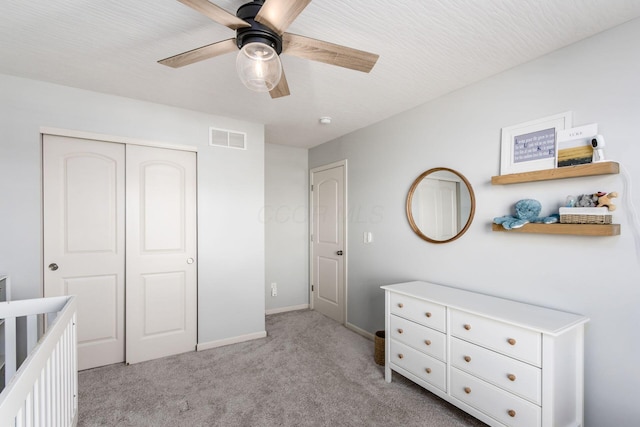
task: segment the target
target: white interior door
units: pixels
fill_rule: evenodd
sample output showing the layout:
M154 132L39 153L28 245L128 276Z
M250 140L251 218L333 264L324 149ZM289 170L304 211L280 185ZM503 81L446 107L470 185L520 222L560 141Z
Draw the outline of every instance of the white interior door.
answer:
M457 208L458 192L458 183L453 181L426 177L419 186L420 195L419 193L420 207L417 222L419 227L425 235L435 240L447 240L455 236L458 231L458 212Z
M126 339L126 359L129 364L194 350L197 338L196 225L196 153L129 145L126 152L127 160L126 201L127 205L126 272L127 276L126 299L127 332Z
M124 145L47 135L43 135L44 296L76 295L78 299L77 327L78 335L78 361L80 370L124 361L125 353L124 289L125 277L125 202L124 198L125 168L125 154Z
M344 275L345 223L345 166L341 164L330 168L313 170L311 178L312 188L312 241L311 245L312 269L312 305L314 309L341 323L345 322L345 279Z

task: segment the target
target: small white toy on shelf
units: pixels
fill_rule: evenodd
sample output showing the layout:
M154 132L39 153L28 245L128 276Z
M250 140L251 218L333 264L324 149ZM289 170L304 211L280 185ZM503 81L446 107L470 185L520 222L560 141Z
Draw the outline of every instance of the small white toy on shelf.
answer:
M593 154L592 161L593 163L605 161L604 149L605 143L604 137L599 134L591 137L591 143L593 150Z

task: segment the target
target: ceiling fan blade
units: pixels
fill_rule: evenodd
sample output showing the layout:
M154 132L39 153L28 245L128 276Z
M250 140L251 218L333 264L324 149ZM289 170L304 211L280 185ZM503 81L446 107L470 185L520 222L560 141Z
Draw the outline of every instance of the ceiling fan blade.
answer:
M283 33L283 53L307 59L347 68L368 73L372 69L379 57L379 55L335 44L290 33Z
M161 64L174 68L178 68L234 51L238 49L234 38L232 38L201 47L166 58L157 62Z
M290 95L288 84L283 70L281 78L278 84L269 92L272 99L274 99Z
M256 16L255 21L267 26L280 34L282 34L312 0L266 0Z
M250 24L230 13L218 6L206 0L177 0L179 1L213 20L234 30L244 27L250 27Z

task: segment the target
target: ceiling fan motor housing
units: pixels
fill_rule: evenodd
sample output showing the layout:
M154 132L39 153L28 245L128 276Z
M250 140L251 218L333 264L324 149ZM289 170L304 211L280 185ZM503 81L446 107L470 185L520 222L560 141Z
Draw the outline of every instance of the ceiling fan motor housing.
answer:
M236 31L236 44L240 50L245 44L257 42L269 45L275 50L279 56L282 51L282 37L276 32L268 27L257 22L255 18L264 2L263 0L258 0L245 4L239 7L237 11L236 16L251 25L251 27L239 28Z

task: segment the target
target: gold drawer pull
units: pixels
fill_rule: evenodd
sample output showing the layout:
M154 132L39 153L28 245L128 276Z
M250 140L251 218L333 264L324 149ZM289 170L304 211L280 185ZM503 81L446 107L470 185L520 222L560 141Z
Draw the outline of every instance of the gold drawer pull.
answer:
M507 411L507 412L509 416L514 417L516 416L516 412L514 410L511 410Z
M398 354L398 358L401 359L403 359L404 355L402 354Z
M464 390L464 391L466 394L470 394L471 393L471 389L469 387L465 387Z
M431 345L432 341L431 343L431 340L425 340L425 344L428 346Z
M516 376L513 374L508 374L507 377L510 381L514 381L516 380Z
M425 370L427 374L430 374L432 372L431 368L426 368Z
M471 361L471 357L469 356L464 356L464 360L467 362L470 362Z
M403 308L403 303L398 303L398 307L401 308Z
M516 344L516 340L512 338L508 338L510 339L507 339L507 341L511 346L512 344L512 346Z
M471 325L469 324L464 324L463 327L465 330L469 330L471 329Z
M399 328L398 329L398 333L401 334L403 333L403 329Z
M430 318L432 315L432 313L430 312L426 312L425 314L427 318Z

